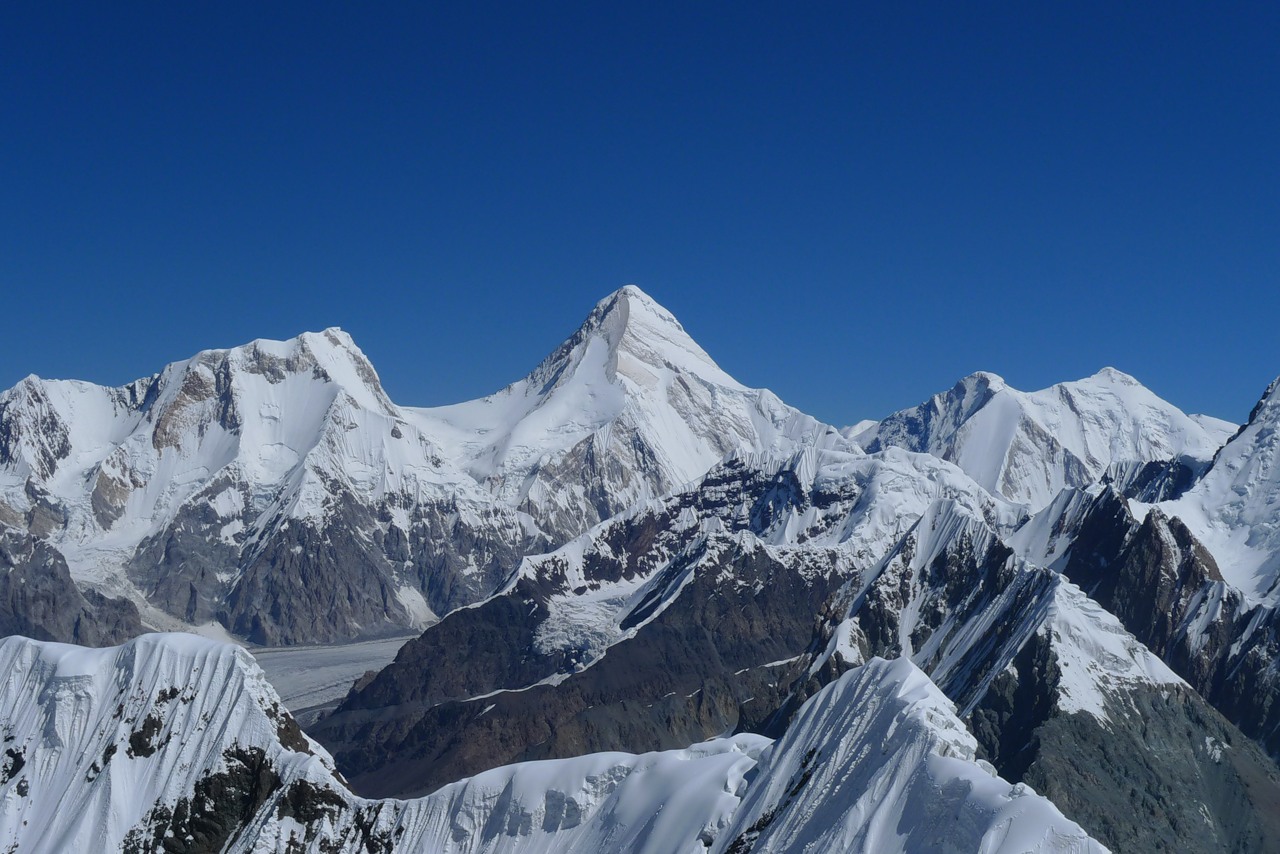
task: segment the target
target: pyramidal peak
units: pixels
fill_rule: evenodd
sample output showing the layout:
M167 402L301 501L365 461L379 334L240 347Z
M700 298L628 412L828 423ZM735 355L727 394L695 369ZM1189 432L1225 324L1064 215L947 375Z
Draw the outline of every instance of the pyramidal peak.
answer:
M737 389L745 388L721 369L685 330L673 314L637 286L627 285L615 291L597 303L578 330L550 355L526 380L528 389L543 391L555 387L566 374L582 367L602 371L610 383L620 376L641 387L652 387L657 379L656 372L669 370L698 377L714 385Z
M747 388L723 371L662 305L631 284L598 301L579 328L526 377L485 398L443 407L408 410L424 433L433 436L462 469L509 504L563 515L563 519L545 522L542 530L580 530L580 511L558 506L559 495L590 494L594 506L613 512L697 478L727 454L765 452L787 454L818 441L843 441L834 430L785 405L768 391Z

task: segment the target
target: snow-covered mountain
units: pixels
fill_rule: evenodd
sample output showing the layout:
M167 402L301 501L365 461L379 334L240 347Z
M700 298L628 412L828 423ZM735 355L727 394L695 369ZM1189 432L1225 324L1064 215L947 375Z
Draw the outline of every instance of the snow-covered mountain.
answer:
M1107 367L1094 376L1029 393L1012 389L996 374L981 372L963 378L952 388L911 409L900 411L856 434L852 437L872 451L891 445L932 454L956 463L988 491L1037 510L1048 504L1064 487L1083 487L1100 479L1112 464L1184 460L1192 464L1207 463L1236 428L1232 424L1204 416L1188 416L1141 385L1134 377Z
M767 737L743 735L647 755L612 753L496 768L415 801L370 801L347 790L327 754L296 727L250 656L235 647L185 635L149 635L121 647L94 650L11 637L0 643L0 665L8 675L0 690L5 755L0 774L0 844L13 851L327 852L331 854L426 851L454 854L549 852L677 852L782 850L774 841L839 836L846 851L922 851L942 839L983 851L1102 851L1078 826L1024 786L1012 787L975 761L975 744L934 686L907 662L874 661L809 701L794 734L771 748ZM887 817L910 827L904 836L885 824ZM873 764L864 758L873 748L887 757ZM770 822L759 820L767 804Z
M1211 468L1184 497L1159 505L1166 515L1179 517L1212 552L1226 581L1253 599L1272 605L1280 603L1280 378L1271 384L1252 411L1248 421L1215 456Z
M153 625L220 623L232 632L263 642L333 639L427 623L438 609L484 594L505 565L531 547L518 514L495 505L486 493L439 455L438 447L387 398L372 367L345 332L329 330L284 342L258 341L235 349L207 351L120 389L30 377L0 398L0 514L61 551L77 583L135 600ZM478 521L464 558L442 533L451 515Z
M7 726L0 783L0 840L24 850L185 847L235 851L784 851L808 845L834 850L1096 850L1098 842L1123 851L1280 849L1273 804L1280 801L1280 478L1276 465L1280 390L1273 384L1244 427L1182 413L1117 370L1027 394L980 373L916 408L838 431L726 376L662 306L630 286L600 301L580 328L524 379L482 400L423 410L391 402L365 356L340 329L204 352L120 389L30 377L0 396L0 630L96 645L119 642L149 626L221 629L259 642L291 644L372 636L426 626L382 672L363 675L339 707L303 736L246 654L193 636L152 637L100 652L13 638L0 642L0 725Z
M532 515L559 542L626 508L697 479L727 454L788 455L804 447L850 447L850 443L831 427L782 403L770 391L746 388L720 369L665 308L634 286L624 287L598 303L580 328L527 377L490 396L458 405L413 411L425 431L439 437L453 459L500 500Z
M341 329L205 352L120 389L30 377L0 396L0 522L32 533L62 554L77 584L134 601L152 626L213 623L259 643L326 641L419 628L446 611L488 595L524 555L546 551L612 514L698 477L727 453L790 454L803 447L854 447L835 430L786 406L767 391L747 389L722 372L660 305L632 286L603 300L580 328L527 378L488 398L451 407L413 411L390 401L367 359Z

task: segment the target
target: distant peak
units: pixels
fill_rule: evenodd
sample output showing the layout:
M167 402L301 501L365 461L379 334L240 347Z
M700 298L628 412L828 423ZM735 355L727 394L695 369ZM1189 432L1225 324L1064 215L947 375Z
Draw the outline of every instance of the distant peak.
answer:
M627 285L613 292L598 302L578 330L542 363L528 379L537 387L558 382L570 364L576 365L591 349L604 359L603 369L610 378L621 375L647 386L658 371L671 370L694 375L717 385L742 388L739 383L721 370L711 358L688 334L672 313L635 285Z
M623 296L654 302L651 297L640 288L633 284L629 284L623 286L613 293L613 297Z
M1005 380L1000 375L987 371L977 371L968 375L960 380L960 384L971 386L982 386L1003 387L1007 386Z
M1268 418L1274 417L1273 413L1280 407L1280 377L1276 377L1269 385L1251 411L1246 423L1240 428L1240 432L1250 425L1263 419L1265 412Z
M997 393L1009 387L1003 378L995 373L984 371L979 371L970 374L959 380L948 395L971 401L976 394L978 406L984 403Z
M185 362L171 364L165 371L218 370L224 368L247 375L262 376L268 383L277 384L290 375L304 375L338 384L363 407L389 412L392 406L371 363L347 333L338 327L330 327L318 332L305 332L287 340L257 339L232 348L204 350Z
M620 329L630 326L637 322L650 325L674 327L680 334L685 335L683 327L672 313L636 285L626 285L613 292L597 303L584 325L588 327L616 326Z
M1098 380L1113 384L1133 386L1137 386L1141 384L1136 378L1111 366L1106 366L1088 379Z

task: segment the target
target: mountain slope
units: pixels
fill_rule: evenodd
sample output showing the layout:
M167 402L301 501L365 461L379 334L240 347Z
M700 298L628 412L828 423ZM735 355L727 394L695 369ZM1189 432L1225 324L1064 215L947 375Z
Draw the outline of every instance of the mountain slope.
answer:
M156 606L143 614L155 625L216 622L260 642L285 643L383 633L429 622L433 611L485 594L508 563L537 545L516 513L498 506L439 455L437 448L391 404L366 358L340 329L283 342L259 341L235 349L207 351L121 389L29 378L0 397L0 508L64 553L76 582ZM479 521L464 535L442 536L458 516Z
M786 735L762 753L757 773L730 827L712 847L715 852L833 851L890 854L897 852L1102 852L1107 850L1026 786L1012 786L977 763L978 745L955 713L951 702L907 659L874 659L827 686L803 706Z
M580 329L523 381L480 401L432 410L406 410L389 400L368 360L341 329L205 352L120 389L30 377L0 396L0 523L29 532L62 552L77 585L132 599L152 626L173 627L214 622L259 644L288 644L390 634L426 625L438 615L489 595L525 555L545 552L616 512L697 478L726 454L789 454L808 446L854 447L834 430L786 406L767 391L747 389L720 371L668 312L631 286L602 301Z
M1159 505L1167 515L1179 517L1212 552L1225 579L1252 599L1271 605L1280 603L1280 378L1265 391L1246 423L1216 455L1211 466L1199 483L1182 498Z
M874 662L805 706L804 721L843 721L849 728L807 726L756 767L770 740L749 734L646 755L611 753L496 768L415 801L369 801L349 793L325 753L298 730L250 657L237 648L185 635L148 635L120 647L98 650L12 638L0 642L0 664L9 676L0 688L5 754L0 773L0 846L20 851L117 850L132 852L323 852L339 854L434 851L444 854L531 854L535 852L702 852L722 842L745 793L763 801L786 785L795 789L793 758L803 748L805 766L821 753L823 774L842 778L895 775L941 786L948 798L940 804L900 797L903 789L846 792L851 815L915 809L938 818L956 811L965 817L964 832L990 842L1046 841L1038 850L1099 850L1048 802L991 776L973 762L973 743L939 693L907 662ZM824 833L827 814L805 808L824 780L816 776L804 786L800 802L779 814L778 829L809 836ZM858 761L888 733L896 748L881 762ZM938 831L936 822L911 837Z
M579 329L539 365L529 376L486 398L450 406L414 411L424 430L440 438L458 464L502 501L532 515L559 542L626 508L695 480L730 453L788 455L806 446L849 447L836 430L782 403L770 391L746 388L720 369L665 308L634 286L626 286L600 301Z
M929 456L892 449L874 456L827 451L806 451L788 461L731 458L685 490L617 516L551 554L528 558L498 596L451 614L404 647L394 661L315 728L359 785L376 794L414 794L495 764L599 750L651 750L689 743L743 724L743 704L754 704L764 716L785 696L785 670L813 641L814 624L841 588L861 578L895 547L907 528L941 498L970 506L975 517L1010 530L1018 519L1013 508L991 498L955 467Z
M1035 510L1046 506L1063 487L1083 487L1099 479L1111 464L1185 459L1194 463L1206 463L1229 436L1233 426L1201 416L1189 416L1156 396L1128 375L1107 367L1094 376L1029 393L1013 389L993 373L977 373L960 380L953 388L913 408L893 414L855 436L870 451L891 445L932 454L956 463L987 490Z

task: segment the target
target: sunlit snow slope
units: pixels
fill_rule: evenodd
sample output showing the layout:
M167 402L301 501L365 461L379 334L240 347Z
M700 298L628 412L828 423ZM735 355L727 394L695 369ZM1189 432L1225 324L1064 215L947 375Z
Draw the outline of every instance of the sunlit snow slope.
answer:
M871 450L892 445L930 453L956 463L989 491L1039 510L1065 487L1082 487L1099 479L1111 464L1180 459L1208 461L1235 428L1231 424L1202 416L1188 416L1141 385L1135 378L1107 367L1093 376L1030 393L1015 390L993 373L976 373L961 380L951 389L914 408L895 413L853 437Z
M875 660L814 698L802 711L794 734L761 754L769 739L746 735L645 755L613 753L500 767L413 801L373 801L355 797L341 784L326 753L296 728L248 654L236 648L186 635L150 635L116 648L94 650L11 637L0 642L0 664L7 676L0 689L5 759L0 776L0 845L23 852L99 851L358 852L655 852L723 851L749 827L742 842L761 836L754 850L799 850L793 843L821 839L827 851L923 851L953 816L949 838L964 850L1100 851L1048 802L1022 787L1011 787L974 762L974 744L944 699L910 663ZM913 827L901 840L884 827L887 815ZM759 816L767 804L772 818L762 836ZM734 814L746 794L747 813Z

